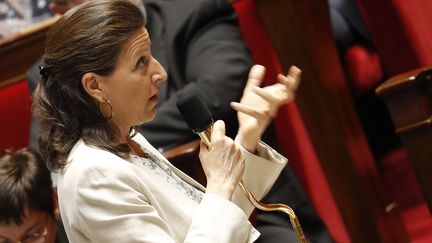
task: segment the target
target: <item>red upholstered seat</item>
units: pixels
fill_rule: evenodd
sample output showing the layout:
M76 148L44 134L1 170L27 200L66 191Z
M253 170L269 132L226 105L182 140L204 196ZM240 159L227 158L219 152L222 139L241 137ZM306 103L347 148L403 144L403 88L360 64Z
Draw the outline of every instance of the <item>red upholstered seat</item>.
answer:
M29 131L31 116L31 100L28 88L27 81L24 80L19 82L0 88L0 112L1 116L0 121L0 153L9 148L16 150L23 147L28 146Z

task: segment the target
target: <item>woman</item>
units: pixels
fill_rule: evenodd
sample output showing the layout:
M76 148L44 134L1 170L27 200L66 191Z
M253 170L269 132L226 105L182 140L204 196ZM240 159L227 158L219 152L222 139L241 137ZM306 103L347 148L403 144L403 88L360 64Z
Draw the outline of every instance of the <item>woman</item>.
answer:
M48 32L44 62L41 72L43 77L34 94L34 112L41 120L48 133L48 137L41 140L41 150L50 168L60 171L58 189L61 214L70 242L253 242L259 235L247 220L253 208L237 186L241 177L259 199L265 194L286 162L285 158L259 141L262 133L280 106L293 98L293 92L298 85L300 70L292 68L288 77L279 76L280 83L262 89L258 88L264 73L264 67L256 66L252 69L241 103L232 103L233 108L239 112L240 128L235 142L224 135L224 123L218 120L214 125L212 136L212 147L208 150L201 145L200 158L208 182L205 188L174 167L133 128L154 118L159 87L166 77L165 71L150 53L150 40L145 27L144 11L138 3L126 0L94 0L66 13Z

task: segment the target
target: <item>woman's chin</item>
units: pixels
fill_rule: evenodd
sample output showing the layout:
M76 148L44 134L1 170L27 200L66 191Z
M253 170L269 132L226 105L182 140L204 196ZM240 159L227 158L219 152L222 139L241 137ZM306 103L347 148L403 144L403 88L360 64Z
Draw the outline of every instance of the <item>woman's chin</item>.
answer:
M146 119L142 119L139 125L142 125L143 124L151 121L154 120L155 116L156 118L156 112L152 112L151 114L147 114L145 118Z

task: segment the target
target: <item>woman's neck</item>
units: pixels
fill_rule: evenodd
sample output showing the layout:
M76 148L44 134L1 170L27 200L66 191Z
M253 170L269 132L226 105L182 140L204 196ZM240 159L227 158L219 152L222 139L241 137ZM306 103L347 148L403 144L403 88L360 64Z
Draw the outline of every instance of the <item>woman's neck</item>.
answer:
M146 157L146 155L143 150L142 150L140 145L131 138L132 129L134 128L130 127L127 127L127 128L119 126L113 122L112 125L117 131L117 134L119 134L118 138L118 142L121 144L126 144L130 147L131 151L131 154L138 155L136 156Z
M131 149L131 153L138 156L142 157L146 157L146 155L144 151L142 149L140 145L131 138L129 134L128 134L126 138L126 142Z
M109 121L109 125L112 127L113 131L116 135L117 139L116 139L118 143L122 144L127 143L127 137L131 138L130 137L130 129L132 128L125 126L121 126L119 122L117 120L117 122L113 119Z

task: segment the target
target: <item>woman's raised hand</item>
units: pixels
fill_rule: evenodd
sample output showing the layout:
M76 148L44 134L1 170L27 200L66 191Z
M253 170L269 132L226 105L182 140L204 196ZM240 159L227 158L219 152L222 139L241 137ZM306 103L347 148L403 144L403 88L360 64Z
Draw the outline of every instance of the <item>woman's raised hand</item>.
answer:
M219 195L229 200L231 200L232 195L236 186L242 177L244 170L244 156L240 149L240 146L231 139L225 135L225 125L222 120L218 120L213 125L211 137L211 146L208 150L203 143L202 141L199 155L203 169L207 179L206 192L211 192Z
M294 66L291 67L287 76L280 74L278 76L278 83L261 88L260 87L265 75L265 68L260 65L254 65L250 70L247 84L240 102L231 102L231 107L237 111L238 111L239 129L238 133L235 139L238 143L250 152L254 153L257 145L261 138L261 136L271 121L276 115L279 107L294 99L296 90L300 84L301 70Z

